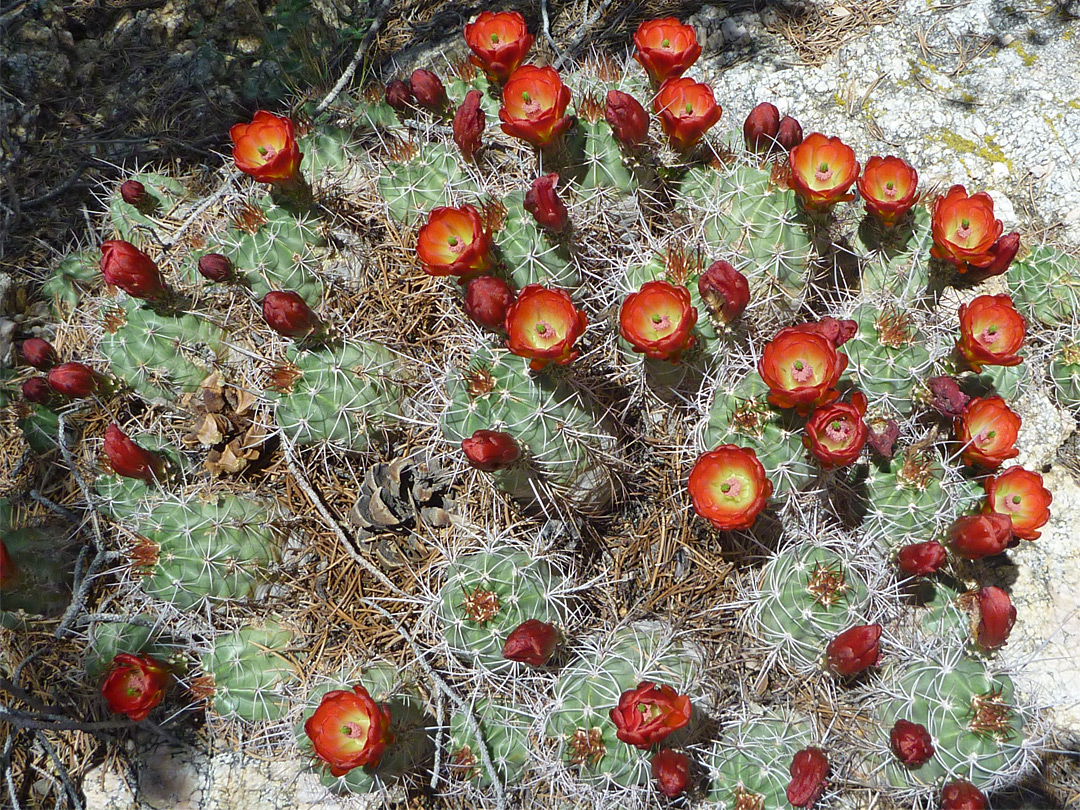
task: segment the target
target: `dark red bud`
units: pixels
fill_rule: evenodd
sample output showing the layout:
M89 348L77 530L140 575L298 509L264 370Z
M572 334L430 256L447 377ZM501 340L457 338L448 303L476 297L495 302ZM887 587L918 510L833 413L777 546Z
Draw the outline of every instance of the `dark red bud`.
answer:
M912 768L918 768L931 759L935 753L930 734L924 726L901 719L896 721L890 733L890 747L895 756L906 766Z
M474 432L472 436L462 441L462 449L471 465L475 468L487 472L493 472L513 464L521 456L521 450L515 439L507 433L491 430L481 429Z
M851 627L831 640L826 649L826 664L829 671L838 676L849 676L862 671L876 664L880 656L879 641L883 629L879 624Z
M688 757L683 754L667 749L662 749L653 756L651 764L652 773L659 789L666 797L673 798L683 793L686 789L689 780L691 763Z
M37 404L47 405L51 399L53 393L45 377L31 377L24 381L21 387L22 395L26 401Z
M1018 233L1013 232L999 238L993 245L990 250L994 260L985 268L975 268L978 278L984 278L999 275L1005 273L1017 254L1020 246L1020 237Z
M941 790L940 806L941 810L986 810L988 803L986 796L972 783L964 780L956 780L946 784Z
M318 317L308 306L302 297L294 291L275 291L267 293L262 302L262 309L265 322L273 329L281 335L296 339L306 337L319 329L320 323Z
M649 124L649 117L645 109L633 96L619 90L610 90L606 97L605 118L617 140L626 148L635 148L641 145L648 136Z
M749 286L746 277L726 261L720 260L713 263L698 279L698 291L709 312L726 323L731 323L742 315L750 300Z
M131 205L136 206L146 203L149 197L144 185L140 182L136 180L127 180L120 185L120 193L124 202Z
M400 113L404 113L408 111L413 100L413 95L412 91L407 83L399 79L391 80L386 86L385 93L385 99L388 105L396 111Z
M756 152L767 152L774 148L779 129L780 117L778 109L772 104L768 102L760 102L751 112L745 120L743 128L744 139L748 150Z
M532 214L538 224L551 230L557 232L563 231L568 223L568 210L556 191L556 187L559 177L558 173L551 173L538 177L524 197L524 208Z
M452 126L453 138L465 158L471 162L474 158L475 154L482 144L482 135L486 126L486 114L481 106L482 94L477 90L470 90L457 111L454 117Z
M436 74L423 69L417 69L410 76L410 88L414 97L420 105L430 110L439 112L447 105L447 94L444 84Z
M956 380L948 376L939 376L928 379L927 383L931 396L930 407L943 416L954 418L961 415L971 398L961 390Z
M823 750L813 747L806 747L795 754L789 768L791 779L785 793L791 806L802 808L809 807L817 801L824 791L826 778L829 771L829 762Z
M777 143L780 149L784 151L789 152L803 142L803 133L801 125L795 118L786 115L780 120L776 138Z
M226 282L232 274L233 266L229 258L220 253L208 253L199 258L198 265L198 271L206 279L213 282Z
M868 425L868 443L874 452L883 458L888 459L893 458L895 445L900 433L900 429L896 420L890 419L877 420Z
M981 514L962 516L956 519L949 529L947 535L947 541L956 553L969 560L976 560L1002 553L1007 548L1012 536L1012 518L1005 514L991 512Z
M99 377L92 369L85 365L77 362L67 362L54 367L49 371L46 379L49 387L55 392L70 398L76 398L90 396L98 390L99 384Z
M943 545L935 541L926 541L905 545L899 550L897 556L897 562L901 571L909 576L927 576L937 571L944 566L947 560L947 551Z
M54 365L57 359L57 354L52 344L42 338L29 338L21 344L21 353L24 360L30 365L39 370L46 371Z
M826 337L838 348L843 345L857 333L858 325L856 321L849 319L836 319L829 316L824 316L817 323L819 333Z
M135 298L150 300L160 298L166 294L166 287L157 264L145 253L130 243L122 240L109 240L101 244L102 257L99 266L106 283L116 286Z
M540 667L545 665L554 653L558 643L558 633L554 625L534 619L528 619L513 630L507 638L502 651L504 659L527 664L532 667Z
M1004 645L1010 634L1016 619L1017 612L1007 592L995 586L981 588L977 595L979 618L975 633L976 645L985 650L992 650Z
M141 480L148 484L161 477L164 470L164 464L158 456L143 448L131 439L115 424L111 424L106 430L104 438L103 451L110 467L116 474L126 477Z
M2 539L0 539L0 588L5 588L13 584L18 572L18 569L15 563Z
M505 280L494 276L479 276L470 280L466 289L464 307L466 315L476 323L492 331L503 331L507 308L515 301L515 295Z

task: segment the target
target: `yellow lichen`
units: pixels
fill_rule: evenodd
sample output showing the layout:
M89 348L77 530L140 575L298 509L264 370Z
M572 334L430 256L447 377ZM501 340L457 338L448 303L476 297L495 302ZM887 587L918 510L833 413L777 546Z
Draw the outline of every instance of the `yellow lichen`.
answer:
M1019 41L1013 41L1008 47L1020 56L1025 66L1031 67L1037 60L1037 56L1025 50Z
M985 136L981 145L977 142L961 136L949 130L942 129L939 136L942 141L957 153L974 155L990 163L1004 163L1012 172L1013 166L1012 161L1008 158L1002 149L991 136Z

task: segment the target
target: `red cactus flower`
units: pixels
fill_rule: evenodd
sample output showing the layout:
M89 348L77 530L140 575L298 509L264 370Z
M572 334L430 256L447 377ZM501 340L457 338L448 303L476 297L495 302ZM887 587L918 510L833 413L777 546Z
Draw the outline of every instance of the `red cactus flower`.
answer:
M857 186L867 211L874 216L886 227L890 227L902 219L917 201L918 174L916 170L903 159L891 155L886 157L872 156L867 162L857 182Z
M698 291L710 314L726 323L731 323L741 316L750 302L750 293L748 279L727 261L717 260L698 278Z
M619 317L619 333L632 347L635 352L643 353L649 358L677 363L684 352L694 345L695 338L692 332L698 317L697 309L692 305L690 293L685 287L664 281L655 280L644 283L639 291L628 295L621 307Z
M550 173L536 178L524 198L523 204L525 209L532 214L538 224L555 232L560 232L565 229L569 221L569 213L565 204L556 191L556 186L560 176L556 173Z
M437 207L429 213L427 222L418 232L416 250L425 272L434 276L456 276L461 280L485 272L491 264L491 236L478 210L469 204L459 208L447 207Z
M988 586L981 589L976 596L978 620L974 630L975 642L981 649L989 651L1003 646L1008 638L1015 623L1017 612L1007 592L995 586Z
M985 810L988 806L987 798L975 785L965 780L955 780L943 786L940 797L940 810Z
M530 368L540 370L550 363L564 365L569 363L579 355L573 345L584 332L588 322L587 315L576 309L569 294L561 289L550 289L538 284L530 284L521 290L516 300L507 310L505 328L508 334L507 346L513 354L531 359Z
M675 78L664 81L654 101L654 109L658 114L661 125L673 149L680 152L688 152L712 126L721 119L722 109L715 101L712 90L709 86L689 78Z
M464 310L467 316L478 324L493 331L502 331L505 323L506 311L515 299L512 289L503 279L493 276L476 276L469 281L466 290L464 302Z
M558 632L552 624L534 619L528 619L519 625L509 634L503 647L502 654L505 659L527 664L533 668L544 666L554 653L558 643Z
M858 332L858 324L853 319L837 319L830 316L825 316L816 321L802 324L797 327L806 331L815 333L827 338L835 348L841 347Z
M851 464L858 458L869 437L869 430L863 418L867 407L867 400L864 394L857 391L852 394L852 402L835 402L815 409L806 425L803 440L804 445L824 469L830 469Z
M262 301L262 314L267 325L280 334L294 339L301 339L320 331L321 325L319 318L296 291L271 291L265 295Z
M146 204L150 199L145 187L142 183L136 180L130 179L121 183L120 190L120 194L123 201L130 205L137 206Z
M944 375L931 378L926 381L930 396L929 406L944 417L955 418L961 415L972 398L963 392L954 378Z
M759 374L770 389L768 401L779 408L795 408L801 414L808 414L812 408L833 402L839 395L835 387L848 362L847 356L837 352L833 342L819 333L812 324L782 328L774 338L765 345L758 367Z
M390 731L391 717L389 708L378 706L363 686L356 684L352 691L336 690L326 693L315 711L304 724L304 730L311 741L316 755L330 766L331 774L336 777L342 776L354 768L364 766L377 767L387 744L393 742L394 736Z
M892 752L904 765L910 768L918 768L927 762L933 757L935 750L929 733L923 725L900 719L892 727L890 734L890 744Z
M697 40L695 29L691 26L682 24L675 16L642 22L633 37L636 50L634 57L646 70L654 87L669 79L680 77L700 56L702 49Z
M470 90L466 95L461 105L455 114L452 125L453 139L465 158L470 162L474 160L476 153L482 145L482 135L486 126L486 114L481 105L482 95L479 90Z
M508 433L484 429L477 429L472 436L461 441L462 450L471 466L484 472L493 472L510 466L521 457L521 449L515 439Z
M635 688L621 693L617 707L610 710L610 718L617 728L616 735L619 740L641 749L646 749L664 739L672 732L686 726L691 717L692 709L689 696L680 695L670 686L643 681Z
M662 749L653 756L651 763L651 771L659 789L666 797L673 798L682 794L685 790L689 781L691 762L686 755L667 749Z
M110 712L126 714L132 722L143 721L161 701L169 680L169 673L165 665L146 654L138 655L120 653L114 657L112 665L101 686L101 692L108 704Z
M208 253L199 258L197 267L200 274L209 281L220 283L228 281L232 275L233 267L231 260L225 255L217 253Z
M570 89L563 84L558 72L550 66L539 67L525 64L514 71L505 84L502 95L503 105L499 112L501 127L506 134L523 139L537 148L543 148L555 142L571 125L572 119L565 114L571 98Z
M956 553L967 559L974 560L1003 553L1012 537L1012 527L1010 518L1006 515L992 513L962 516L956 519L947 531L947 541Z
M947 560L947 552L944 546L936 541L926 541L918 543L908 544L899 549L897 556L897 562L901 571L909 576L927 576L934 573L944 566Z
M992 258L991 262L985 266L980 268L977 275L981 278L987 278L1005 273L1019 251L1020 243L1019 233L1013 232L1001 237L991 246L990 251Z
M102 256L99 266L106 283L118 287L132 297L145 300L151 300L161 297L166 291L163 279L156 263L147 255L133 245L123 240L109 240L102 243L101 248Z
M233 155L236 167L260 183L287 184L301 182L300 165L303 157L295 139L293 122L288 118L276 116L266 111L258 110L250 124L237 123L230 130L230 136L234 144Z
M1020 453L1015 444L1022 419L1008 407L1000 396L972 399L959 417L955 418L955 431L957 440L962 444L961 457L967 466L978 465L992 470L997 468L1006 460L1016 457Z
M689 476L688 486L695 512L720 530L746 529L752 526L758 515L766 506L773 490L772 484L766 476L764 468L753 450L730 445L723 445L705 454L698 459Z
M1044 487L1042 475L1014 465L1000 475L988 477L984 482L986 493L985 512L1005 515L1010 519L1012 535L1020 539L1034 540L1042 535L1038 530L1048 522L1051 514L1049 507L1053 499L1052 493Z
M385 102L398 113L403 113L407 112L414 99L412 91L409 85L405 81L398 79L394 79L387 83L385 90Z
M798 120L789 115L785 115L780 121L776 138L779 149L786 153L790 154L790 151L803 142L803 131L801 125Z
M53 392L48 383L45 377L32 377L25 380L21 386L21 391L24 399L28 402L44 405L48 404L52 397Z
M883 628L878 624L853 626L839 634L831 640L826 649L826 667L834 675L845 677L861 672L877 663L880 656L879 643Z
M825 752L815 747L806 747L795 754L789 767L791 778L786 790L787 801L794 807L804 808L812 806L822 795L830 766Z
M931 227L934 244L930 251L934 257L952 263L959 273L965 273L970 265L981 268L991 266L996 258L992 249L1004 230L1001 221L995 218L993 199L984 191L969 196L963 185L954 185L934 202Z
M860 167L853 150L836 137L828 137L819 133L812 133L789 153L789 163L791 168L790 185L808 210L825 210L839 202L853 199L855 194L847 193L858 177Z
M756 105L744 121L743 130L745 144L747 149L754 152L768 152L775 148L777 135L779 131L780 117L778 109L771 102L762 102Z
M164 473L165 465L157 455L143 448L131 439L114 423L107 427L104 438L103 451L108 464L114 472L120 476L137 479L149 484L162 477Z
M493 13L485 10L473 22L466 25L464 31L466 43L473 53L471 62L485 72L491 82L502 83L520 66L534 41L534 36L529 33L522 15L515 11Z
M90 396L97 392L101 384L101 380L98 374L86 365L76 362L68 362L53 367L48 373L46 379L50 388L55 392L69 398L77 398Z
M1013 366L1020 364L1023 359L1016 353L1023 344L1026 334L1026 321L1016 310L1010 295L980 295L967 304L960 304L959 313L961 336L956 346L977 373L984 365Z
M24 360L33 367L42 371L46 371L53 366L58 358L55 349L50 342L41 338L32 337L24 341L20 347L20 352Z
M616 90L609 90L606 97L605 119L611 128L616 139L625 147L631 149L639 147L647 138L649 127L649 117L644 107L630 94Z
M417 69L410 75L410 90L417 103L430 110L440 112L447 104L447 93L444 85L440 78L433 72L422 69Z
M0 589L4 589L10 587L15 584L19 569L2 539L0 539Z

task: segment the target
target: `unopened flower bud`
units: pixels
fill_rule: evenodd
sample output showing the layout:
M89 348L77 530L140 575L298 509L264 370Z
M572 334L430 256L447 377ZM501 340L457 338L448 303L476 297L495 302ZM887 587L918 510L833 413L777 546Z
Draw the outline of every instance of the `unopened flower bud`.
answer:
M410 88L413 95L421 106L436 112L441 111L447 103L447 94L444 84L436 74L423 69L417 69L410 76Z
M467 93L461 105L455 114L452 125L453 139L465 158L471 162L474 158L475 154L482 144L482 135L486 126L486 115L481 105L482 95L480 91L474 89Z
M774 148L779 129L780 119L779 112L775 105L768 102L760 102L750 113L745 120L743 128L744 140L748 150L756 152L767 152Z
M467 316L478 324L493 331L503 331L507 309L516 297L506 281L494 276L479 276L470 280L466 289L464 304L464 309Z
M511 465L518 460L522 452L515 439L507 433L493 430L479 429L470 437L462 441L462 449L472 467L487 472L493 472Z
M698 279L698 291L709 312L726 323L731 323L742 315L750 300L749 286L746 277L726 261L721 260L713 263Z
M552 624L533 619L528 619L515 628L506 639L502 653L505 659L527 664L532 667L541 667L549 661L555 650L558 643L558 632Z
M198 265L198 271L206 279L213 282L226 282L232 274L233 265L229 258L222 254L216 253L208 253L199 258Z
M164 465L161 459L132 440L115 424L111 424L106 430L103 446L103 451L110 467L117 474L124 477L137 479L149 484L163 475Z
M320 325L318 317L308 306L302 297L294 291L273 291L266 294L262 302L262 309L265 322L279 334L295 339L306 337L319 329Z
M616 139L626 148L636 148L644 142L648 135L649 117L645 109L633 96L619 90L610 90L606 97L605 119L611 128Z
M986 810L988 803L986 796L973 784L965 780L955 780L946 784L941 790L940 803L941 810Z
M799 122L793 117L786 115L780 120L776 137L776 141L780 149L789 153L795 147L801 144L804 140L802 128Z
M404 113L408 111L413 99L413 95L412 91L407 83L399 79L391 80L386 86L385 93L385 99L388 105L396 111L400 113Z
M667 749L662 749L653 756L651 764L652 773L659 789L666 797L673 798L680 795L685 791L689 781L691 762L686 755Z
M895 756L906 766L910 768L919 768L933 757L935 750L929 733L923 725L900 719L892 727L890 734L890 747Z
M54 367L49 371L46 379L49 387L55 392L70 398L77 398L89 396L98 391L100 381L97 373L84 364L76 362L67 362Z
M143 205L149 200L149 196L144 185L140 182L136 180L127 180L120 185L120 193L122 198L125 203L135 206Z
M826 649L826 665L828 670L838 676L849 676L862 671L876 664L880 656L879 641L883 629L879 624L855 626L841 633L831 640Z
M524 198L524 208L532 214L538 224L556 232L564 231L568 223L568 209L556 191L556 187L559 177L558 173L551 173L537 178L534 182Z
M787 801L794 807L803 808L812 806L824 792L826 779L830 766L825 752L815 747L808 747L799 751L795 754L789 767L791 778L786 790Z
M927 576L939 570L947 562L947 551L943 545L935 541L927 541L905 545L899 549L897 556L897 562L901 571L909 576Z
M51 343L41 338L30 338L22 343L20 350L23 358L28 364L41 371L46 371L54 365L57 359L57 354Z

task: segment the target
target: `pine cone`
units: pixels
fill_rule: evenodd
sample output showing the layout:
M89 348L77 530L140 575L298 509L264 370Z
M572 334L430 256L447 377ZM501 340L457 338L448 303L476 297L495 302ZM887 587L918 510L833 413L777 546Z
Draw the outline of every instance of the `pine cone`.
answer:
M367 470L358 498L349 516L350 523L361 530L361 536L387 531L406 533L414 528L418 521L433 527L441 527L449 525L453 501L446 492L447 481L434 463L417 456L404 456L387 463L378 463Z

